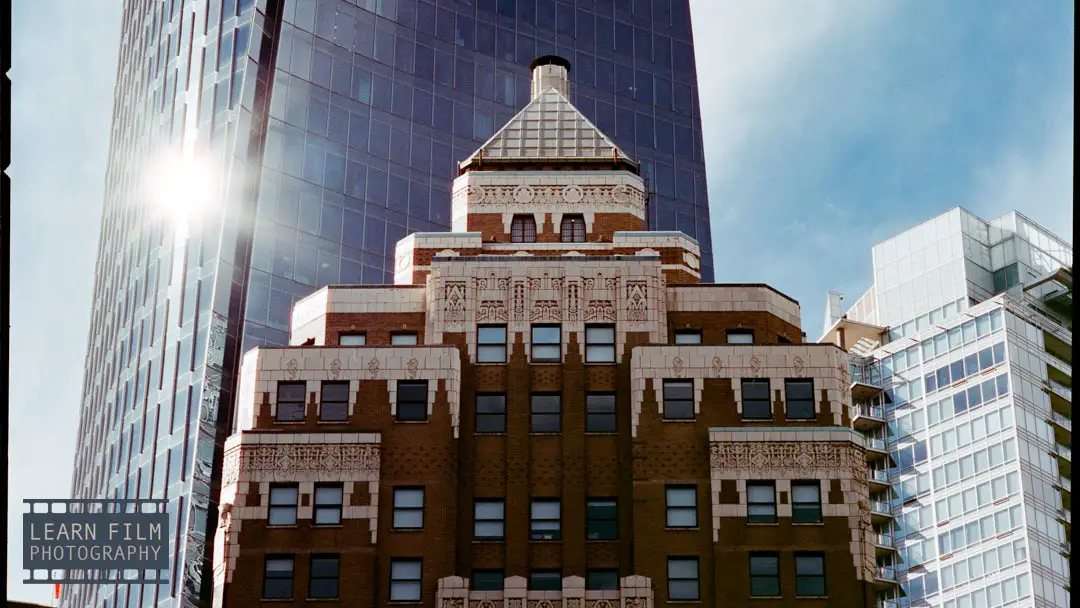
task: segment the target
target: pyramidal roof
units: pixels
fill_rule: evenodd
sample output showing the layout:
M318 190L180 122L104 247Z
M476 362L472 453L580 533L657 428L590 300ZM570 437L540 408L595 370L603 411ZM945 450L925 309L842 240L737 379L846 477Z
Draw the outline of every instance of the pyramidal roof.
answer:
M550 161L555 160L602 160L634 162L592 123L555 87L549 87L537 95L517 114L475 152L460 163L461 167L490 160Z

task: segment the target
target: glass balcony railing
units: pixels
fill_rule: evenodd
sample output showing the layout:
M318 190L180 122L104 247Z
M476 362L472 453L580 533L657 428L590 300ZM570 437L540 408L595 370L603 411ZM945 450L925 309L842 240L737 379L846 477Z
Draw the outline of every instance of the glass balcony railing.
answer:
M891 548L895 547L893 536L880 534L876 536L875 543L877 546Z
M1071 479L1063 477L1059 479L1058 485L1066 492L1071 493Z
M1071 448L1058 443L1055 447L1055 452L1058 456L1068 460L1071 462Z
M891 511L888 502L882 501L870 501L870 510L872 513L876 513L888 515L891 515Z
M853 417L857 416L881 419L885 418L884 410L883 406L870 404L861 404L853 407Z
M1065 386L1051 379L1047 380L1050 390L1071 403L1071 388Z
M889 484L889 478L887 470L883 469L870 469L868 472L868 476L869 480L885 484Z
M886 452L887 450L885 439L873 438L868 437L865 444L867 449L870 449L881 452Z
M1052 411L1051 414L1053 422L1057 424L1066 430L1071 431L1071 419L1068 417L1056 411Z
M883 580L892 581L896 581L896 568L893 566L878 565L877 578Z
M1058 519L1066 524L1071 525L1071 511L1064 509L1058 509Z

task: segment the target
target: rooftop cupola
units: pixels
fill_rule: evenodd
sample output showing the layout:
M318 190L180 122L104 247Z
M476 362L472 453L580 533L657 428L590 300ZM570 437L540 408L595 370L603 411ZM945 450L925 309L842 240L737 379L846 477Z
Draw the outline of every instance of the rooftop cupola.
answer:
M570 62L564 58L553 55L546 55L534 59L530 66L532 73L532 80L531 99L536 99L546 90L553 88L569 100L569 81L568 76L570 68Z

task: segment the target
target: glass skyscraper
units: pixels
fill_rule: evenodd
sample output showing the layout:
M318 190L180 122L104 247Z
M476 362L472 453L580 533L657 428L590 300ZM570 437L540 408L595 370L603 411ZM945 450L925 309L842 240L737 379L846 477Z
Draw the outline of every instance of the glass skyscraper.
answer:
M126 585L122 581L64 587L64 606L207 605L222 443L231 430L231 401L240 354L255 346L286 344L291 305L323 284L391 283L393 245L409 232L447 229L450 224L450 186L457 165L530 99L530 60L553 53L571 60L572 102L630 156L640 161L650 189L650 229L684 231L701 243L703 281L713 279L707 197L689 0L125 0L111 144L72 494L79 498L166 498L175 532L172 580L159 585Z
M1015 211L988 223L958 207L873 247L874 286L841 315L840 294L830 293L824 341L836 342L850 351L854 425L866 435L871 513L877 539L879 606L888 607L995 608L1002 606L1066 607L1070 605L1071 443L1072 246Z

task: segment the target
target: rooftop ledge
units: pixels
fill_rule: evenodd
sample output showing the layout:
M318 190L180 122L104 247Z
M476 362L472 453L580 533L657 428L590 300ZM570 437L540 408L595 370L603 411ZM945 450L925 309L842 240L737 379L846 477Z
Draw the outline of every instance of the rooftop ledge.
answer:
M866 338L881 343L883 337L887 331L886 327L861 322L842 317L823 334L819 342L835 344L846 350L848 349L848 345L854 345L862 339ZM844 340L839 340L839 333L842 329L844 333Z

